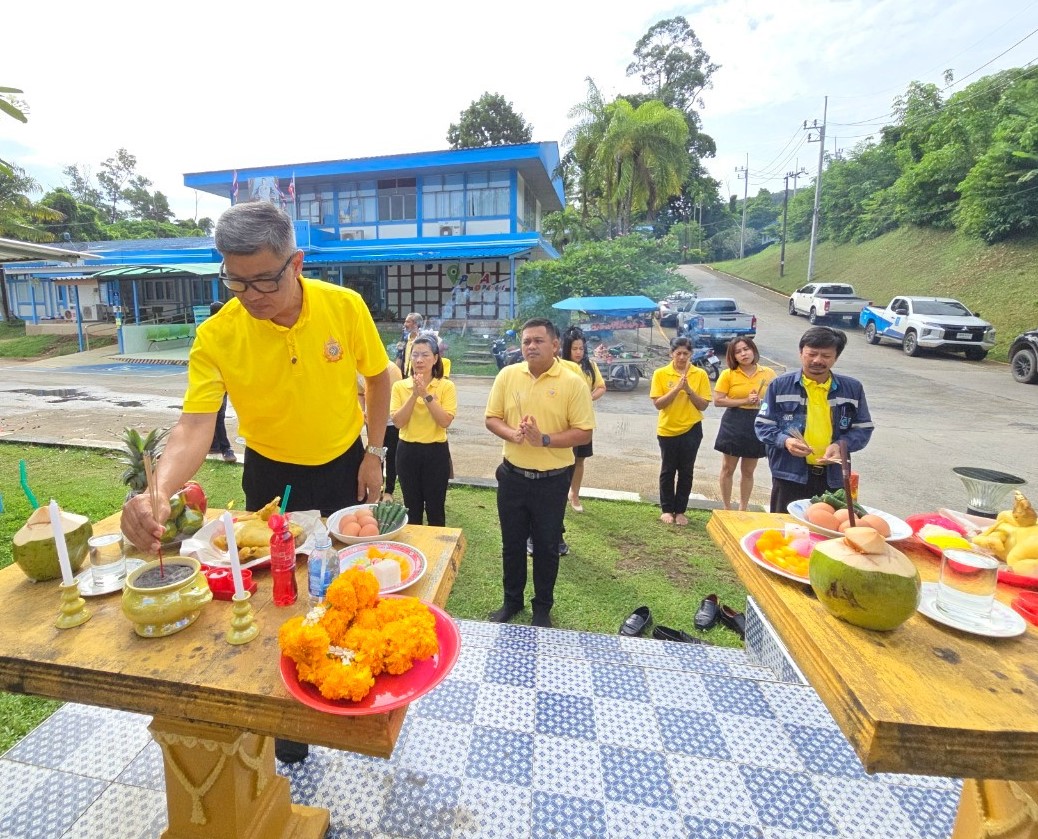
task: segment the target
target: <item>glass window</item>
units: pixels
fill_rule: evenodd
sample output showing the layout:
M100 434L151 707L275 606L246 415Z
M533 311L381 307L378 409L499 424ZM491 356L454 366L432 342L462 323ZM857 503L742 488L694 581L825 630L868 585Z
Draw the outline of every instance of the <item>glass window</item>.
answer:
M524 195L523 218L523 224L526 230L531 231L536 229L536 215L537 203L536 198L530 186L524 184L523 197Z
M376 188L375 181L361 181L345 185L339 192L339 224L347 224L372 223L376 221Z
M509 184L508 171L472 172L467 175L467 215L471 217L480 216L498 216L507 215L509 211Z
M463 191L465 184L464 175L460 174L427 176L423 178L423 219L457 218L463 215L464 209Z
M386 179L378 181L378 221L417 220L417 190L415 177L405 179Z

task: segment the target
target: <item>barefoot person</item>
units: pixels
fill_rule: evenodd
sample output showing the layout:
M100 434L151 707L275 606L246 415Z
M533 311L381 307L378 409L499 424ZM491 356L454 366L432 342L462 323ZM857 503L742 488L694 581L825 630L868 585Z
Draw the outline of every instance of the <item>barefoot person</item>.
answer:
M690 364L693 349L691 340L686 337L675 337L670 344L671 363L653 372L649 396L658 412L657 437L662 459L659 480L661 512L660 520L667 524L688 525L686 511L693 483L693 474L696 457L703 438L702 413L710 404L710 383L707 374L701 369Z
M714 448L723 455L719 478L721 497L726 509L735 509L732 500L733 479L736 467L740 467L739 510L747 510L754 480L754 474L758 460L765 455L764 445L759 441L754 431L754 421L767 385L777 375L771 368L759 364L759 352L752 338L742 337L729 342L726 354L727 369L721 373L714 387L713 404L726 409L722 416Z
M572 363L575 369L587 382L593 402L601 398L607 389L598 366L592 362L587 351L586 340L582 331L576 326L566 330L563 340L561 358ZM568 501L575 512L584 512L580 499L580 493L584 472L585 459L593 455L592 441L574 448L575 460Z

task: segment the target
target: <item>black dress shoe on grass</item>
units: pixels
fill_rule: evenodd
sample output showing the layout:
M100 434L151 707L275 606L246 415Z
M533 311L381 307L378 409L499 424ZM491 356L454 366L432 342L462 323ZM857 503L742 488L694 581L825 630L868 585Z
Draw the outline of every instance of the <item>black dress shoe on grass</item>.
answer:
M647 606L641 606L625 619L619 630L620 635L631 637L638 636L644 633L652 622L651 612Z
M718 622L720 609L717 594L708 594L701 602L694 616L694 625L696 629L704 631L710 629Z
M497 610L489 614L487 620L494 623L505 623L509 621L521 611L521 607L517 607L506 604Z
M531 625L535 627L548 628L552 628L553 624L551 619L549 610L535 609L533 611Z
M719 619L720 623L738 635L743 640L745 636L745 618L744 614L722 604L719 610Z
M568 544L564 540L560 540L558 547L558 552L560 557L568 555L570 551Z
M696 638L681 630L658 625L653 628L652 637L657 640L686 643L695 644L702 644L706 643L702 639Z

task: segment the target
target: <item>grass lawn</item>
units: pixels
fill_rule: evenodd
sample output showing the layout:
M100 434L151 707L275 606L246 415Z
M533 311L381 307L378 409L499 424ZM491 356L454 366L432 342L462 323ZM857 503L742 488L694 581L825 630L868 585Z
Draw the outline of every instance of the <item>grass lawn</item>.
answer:
M710 513L691 511L689 528L664 527L657 521L658 510L649 504L584 500L585 514L568 513L566 537L572 552L562 559L555 595L554 622L561 628L615 634L625 617L636 607L648 604L657 623L691 632L693 615L702 597L714 591L723 602L743 610L746 595L729 563L704 530ZM122 469L114 452L0 443L0 486L6 510L0 517L0 568L11 564L11 538L32 511L18 484L18 459L26 459L30 486L41 503L56 497L64 508L99 520L119 510L126 492L119 479ZM448 611L457 618L482 619L501 604L501 550L495 491L458 485L450 489L447 502L447 523L464 531L468 547L447 605ZM57 703L31 697L0 694L0 752L4 751L57 707ZM245 499L240 487L241 466L207 460L196 477L216 507L233 501L240 510ZM709 633L709 641L720 645L740 647L739 638L720 626ZM516 620L529 622L529 608Z
M35 359L75 353L79 351L78 339L75 334L67 335L50 334L26 336L25 322L7 323L0 320L0 358ZM116 343L117 339L114 335L109 336L91 335L89 339L90 348L94 349Z

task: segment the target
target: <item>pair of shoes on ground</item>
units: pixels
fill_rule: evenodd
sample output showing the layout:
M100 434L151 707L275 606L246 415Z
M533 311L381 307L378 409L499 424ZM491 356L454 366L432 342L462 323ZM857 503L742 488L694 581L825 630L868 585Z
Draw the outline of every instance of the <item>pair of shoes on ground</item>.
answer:
M703 631L708 630L719 623L737 634L743 640L745 636L745 618L744 614L724 604L720 603L716 594L711 594L703 598L694 616L694 624L696 629Z
M518 607L511 604L505 604L497 610L489 614L487 618L489 622L498 623L507 623L521 611L521 607ZM547 628L552 628L553 626L550 615L550 611L542 608L534 607L532 616L531 625L536 627Z
M561 539L558 546L559 557L568 555L570 548L564 539ZM528 538L527 543L527 554L531 556L533 555L533 545L532 538Z
M623 636L632 637L643 635L653 622L650 610L647 606L640 606L623 622L618 633ZM684 643L701 644L705 642L686 633L681 630L656 624L653 629L652 634L653 639Z

